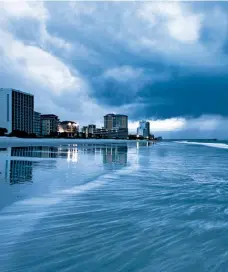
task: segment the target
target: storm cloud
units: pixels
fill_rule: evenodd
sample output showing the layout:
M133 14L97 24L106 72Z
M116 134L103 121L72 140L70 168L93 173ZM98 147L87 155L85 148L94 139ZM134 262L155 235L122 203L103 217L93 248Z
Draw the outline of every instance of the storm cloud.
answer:
M222 138L228 135L225 124L228 116L228 94L227 90L228 82L227 75L228 71L227 38L228 21L227 16L228 6L227 2L168 2L31 2L0 2L0 87L11 87L33 93L36 97L36 110L46 113L58 114L61 119L73 119L81 124L94 123L101 124L103 115L109 112L129 114L130 126L133 130L137 121L141 119L151 120L151 128L158 133L163 133L169 137L177 137L217 135ZM203 122L210 122L217 125L202 127Z

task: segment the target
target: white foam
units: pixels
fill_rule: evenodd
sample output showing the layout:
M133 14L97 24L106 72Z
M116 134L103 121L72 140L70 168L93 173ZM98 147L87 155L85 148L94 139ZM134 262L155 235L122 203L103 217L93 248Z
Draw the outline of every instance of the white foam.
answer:
M181 141L174 141L177 143L187 144L194 145L200 145L204 146L217 148L224 149L228 149L228 145L223 143L211 143L201 142L197 142Z

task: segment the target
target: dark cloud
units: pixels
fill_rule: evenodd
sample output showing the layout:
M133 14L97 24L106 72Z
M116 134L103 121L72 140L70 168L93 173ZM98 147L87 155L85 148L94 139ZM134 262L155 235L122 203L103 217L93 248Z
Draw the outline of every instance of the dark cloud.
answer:
M48 15L42 16L31 15L29 8L23 17L20 13L15 17L15 10L9 9L4 23L3 32L11 35L7 43L0 46L0 60L5 64L0 66L1 87L12 87L24 89L43 96L53 108L47 110L58 109L66 120L70 111L71 119L75 112L77 121L84 120L88 117L88 110L82 104L100 107L99 114L106 110L128 113L130 120L138 120L142 118L168 119L173 117L196 118L203 115L213 115L228 116L228 82L227 29L228 21L227 17L228 3L175 3L171 4L157 3L151 3L71 2L54 3L46 1L40 9L40 15L46 8ZM45 67L40 59L28 52L27 44L44 50L38 54L46 60ZM25 72L20 78L11 67L16 64L17 69L21 66ZM83 83L76 87L67 81L78 82L72 79L80 79ZM195 135L197 128L185 128L187 133ZM38 108L43 110L42 99L38 98ZM16 61L11 57L10 52L14 54ZM40 73L40 69L45 69L46 73ZM13 43L12 49L7 48ZM218 128L225 133L222 127ZM8 65L7 58L11 60ZM60 85L59 91L57 81Z

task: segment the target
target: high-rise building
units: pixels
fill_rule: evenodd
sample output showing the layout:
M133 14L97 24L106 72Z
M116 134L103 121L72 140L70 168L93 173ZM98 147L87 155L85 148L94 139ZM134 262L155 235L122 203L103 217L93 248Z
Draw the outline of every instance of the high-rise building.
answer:
M113 138L124 139L128 137L128 116L119 114L108 114L104 116L104 128L100 129L95 129L94 132L94 136L96 137L109 138Z
M58 116L57 116L53 114L43 114L39 117L41 117L41 135L46 136L44 135L49 135L53 133L57 133L58 132L58 128L59 120Z
M139 122L139 127L137 129L137 135L145 138L149 138L150 136L150 123L147 121L143 121L145 120Z
M108 114L104 116L104 128L108 130L117 129L121 128L122 129L128 129L128 116L119 114Z
M34 95L10 88L0 88L0 127L6 128L9 133L16 130L24 131L28 133L33 133L33 122L34 100Z
M38 112L34 111L33 118L33 133L37 135L38 136L42 135L41 134L41 116L40 118L41 114Z

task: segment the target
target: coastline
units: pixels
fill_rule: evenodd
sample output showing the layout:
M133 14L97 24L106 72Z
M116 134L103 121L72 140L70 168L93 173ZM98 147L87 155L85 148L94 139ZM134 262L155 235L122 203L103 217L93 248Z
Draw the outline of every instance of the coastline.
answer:
M6 137L0 137L0 147L13 147L26 146L30 146L43 145L41 146L59 145L64 144L62 145L71 144L123 144L137 142L152 142L154 143L158 141L150 140L130 140L104 139L65 139L45 138L26 138Z

